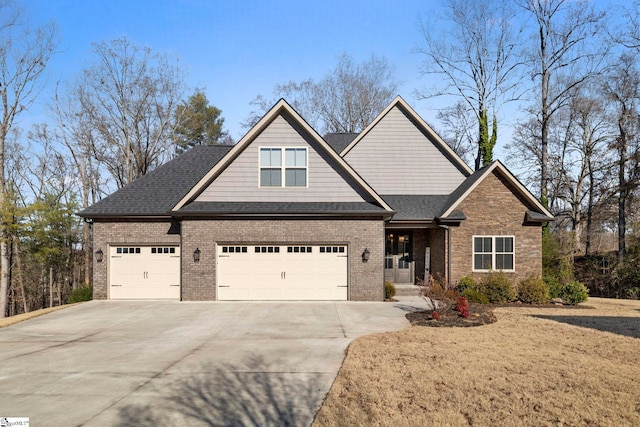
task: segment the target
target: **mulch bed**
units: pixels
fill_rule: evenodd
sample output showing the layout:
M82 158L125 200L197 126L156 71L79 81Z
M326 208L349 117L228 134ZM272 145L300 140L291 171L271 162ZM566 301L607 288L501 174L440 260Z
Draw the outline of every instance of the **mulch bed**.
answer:
M534 305L518 303L494 304L485 304L469 303L469 308L470 316L465 319L453 308L449 309L446 313L442 314L440 319L437 320L432 318L432 311L419 311L406 314L406 317L410 322L412 326L447 327L467 327L487 325L496 322L497 318L494 314L494 308L501 307L528 307L561 309L566 308L592 309L593 307L582 305L568 305L556 304Z
M485 304L480 304L470 303L469 308L470 316L465 319L453 308L442 314L439 320L432 319L432 311L419 311L406 314L406 317L410 322L412 326L448 327L463 327L480 326L496 322L497 319L494 314L494 306Z

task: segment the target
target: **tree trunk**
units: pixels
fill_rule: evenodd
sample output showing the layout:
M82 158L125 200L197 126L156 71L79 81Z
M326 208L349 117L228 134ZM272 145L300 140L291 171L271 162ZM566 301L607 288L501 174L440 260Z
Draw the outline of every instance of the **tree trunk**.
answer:
M618 212L618 251L617 255L618 263L621 264L624 260L626 249L626 212L627 186L625 180L625 163L622 158L619 165L618 179L619 183ZM620 153L623 157L624 154Z
M49 272L49 307L53 307L53 269L54 268L50 267Z
M585 246L585 254L587 257L590 253L591 244L592 224L593 219L594 191L595 191L594 184L594 178L590 162L589 163L589 178L588 201L586 217Z
M16 274L19 288L21 292L23 303L23 307L24 313L28 313L29 309L24 284L22 269L21 255L20 253L19 242L17 236L14 236L14 250L16 262Z

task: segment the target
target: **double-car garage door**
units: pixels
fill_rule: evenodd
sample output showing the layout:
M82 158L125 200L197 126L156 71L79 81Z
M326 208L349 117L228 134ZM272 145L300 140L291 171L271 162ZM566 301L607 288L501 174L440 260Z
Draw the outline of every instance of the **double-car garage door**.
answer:
M219 300L347 300L347 247L343 245L236 245L218 245L217 279Z
M217 300L348 300L347 245L264 245L231 244L217 246ZM110 246L109 261L109 299L180 299L180 247L161 245L151 246L129 245Z

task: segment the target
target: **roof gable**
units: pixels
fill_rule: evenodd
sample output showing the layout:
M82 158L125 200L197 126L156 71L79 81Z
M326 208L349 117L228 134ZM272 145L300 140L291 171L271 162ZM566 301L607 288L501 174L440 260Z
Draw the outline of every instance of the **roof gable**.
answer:
M472 172L453 150L429 127L402 98L397 97L376 119L340 153L378 193L386 195L448 195L458 187Z
M553 216L535 197L500 161L496 160L487 166L477 171L463 182L450 196L440 217L445 218L453 216L459 206L474 189L491 174L497 174L506 180L515 189L516 195L520 197L530 211L529 216L539 222L544 222L553 220Z
M303 192L310 189L278 188L258 189L258 146L270 146L305 145L318 156L310 156L308 167L310 176L308 187L323 185L321 180L312 181L312 157L316 164L332 169L340 181L339 185L347 193L344 187L348 187L352 194L344 200L329 200L334 193L325 184L326 200L319 199L317 195L302 201L312 202L335 201L354 202L353 194L359 195L359 201L375 203L387 211L393 211L385 202L298 114L285 100L281 99L261 119L215 166L211 168L173 208L174 213L193 201L198 203L215 201L236 202L286 202L299 201L301 196L312 195L313 191ZM245 192L241 194L223 196L225 183L238 182L238 176L233 173L242 173L240 163L248 162L244 167L250 174L244 173L245 185ZM215 183L219 178L221 186Z

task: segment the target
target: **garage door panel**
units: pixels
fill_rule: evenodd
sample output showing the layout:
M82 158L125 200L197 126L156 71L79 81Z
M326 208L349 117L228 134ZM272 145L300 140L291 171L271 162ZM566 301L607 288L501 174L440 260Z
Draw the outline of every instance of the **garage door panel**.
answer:
M155 246L151 247L143 246L112 246L110 250L109 267L109 299L180 299L180 255L179 247L169 246Z
M218 300L347 300L347 248L343 245L339 246L279 245L272 246L225 245L218 247Z

